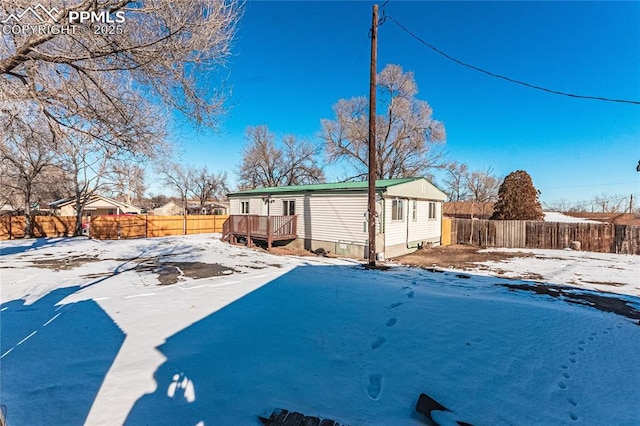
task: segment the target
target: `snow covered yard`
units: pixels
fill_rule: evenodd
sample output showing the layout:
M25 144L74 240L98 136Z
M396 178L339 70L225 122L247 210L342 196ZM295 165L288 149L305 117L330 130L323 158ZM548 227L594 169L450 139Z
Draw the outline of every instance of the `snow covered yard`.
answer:
M541 424L640 425L640 362L640 327L637 319L574 303L567 298L511 289L505 285L533 286L533 282L495 277L530 276L537 281L600 289L620 295L583 290L574 292L616 299L634 312L640 309L639 271L640 257L557 251L478 266L477 272L435 271L399 266L387 271L366 271L350 260L276 256L219 242L214 234L141 240L99 241L84 239L54 239L3 241L0 259L0 358L1 377L0 404L6 405L9 425L79 424L258 425L258 415L267 417L278 407L353 425L430 424L414 410L419 393L427 393L454 413L434 412L434 418L444 425L458 419L476 425Z

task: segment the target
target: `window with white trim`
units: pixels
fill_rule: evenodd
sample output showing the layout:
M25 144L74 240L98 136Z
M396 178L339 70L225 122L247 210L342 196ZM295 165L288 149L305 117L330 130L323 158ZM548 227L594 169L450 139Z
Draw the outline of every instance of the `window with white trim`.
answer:
M392 200L392 220L397 221L404 221L403 206L403 200L399 199L396 199Z
M431 219L436 219L436 203L434 202L429 202L429 211L428 218Z
M415 222L417 221L417 200L412 200L412 221Z
M295 215L295 200L283 200L283 215L287 216L290 215Z
M249 214L249 201L242 201L240 202L241 206L241 214Z

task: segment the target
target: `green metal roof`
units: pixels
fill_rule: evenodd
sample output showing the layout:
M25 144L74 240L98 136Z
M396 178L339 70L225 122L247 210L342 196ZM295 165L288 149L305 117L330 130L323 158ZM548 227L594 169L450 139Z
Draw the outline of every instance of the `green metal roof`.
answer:
M364 191L368 190L368 181L363 181L359 182L353 182L331 183L317 184L301 185L277 187L265 188L241 191L228 194L228 197L251 195L272 195L286 193L294 193L314 191ZM403 178L379 180L376 181L376 190L384 190L388 187L423 179L422 177L413 177L411 178Z

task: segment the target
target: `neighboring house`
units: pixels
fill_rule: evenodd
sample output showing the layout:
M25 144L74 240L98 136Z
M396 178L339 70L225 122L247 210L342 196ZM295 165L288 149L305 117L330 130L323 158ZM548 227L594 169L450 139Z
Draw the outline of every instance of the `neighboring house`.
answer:
M296 215L295 235L289 235L291 244L311 250L323 249L332 253L357 257L367 257L368 243L367 216L368 186L366 182L333 183L257 189L228 194L231 215L229 223L237 225L241 221L234 215L285 216ZM386 257L393 257L412 252L424 244L439 245L441 238L442 203L446 198L445 194L424 178L404 178L376 181L376 209L378 216L376 244L377 251Z
M445 202L443 208L443 215L450 218L477 219L488 219L492 216L495 202L483 202L459 201L457 202Z
M204 207L201 207L199 202L188 201L187 206L188 215L224 215L228 214L230 204L222 202L213 201L205 203ZM152 215L167 216L182 215L184 214L182 205L178 202L170 201L162 206L152 210Z
M188 202L188 210L189 214L204 215L224 215L228 214L229 208L229 203L222 202L216 201L207 201L202 208L199 202Z
M183 207L178 203L174 201L170 201L162 206L153 209L152 212L153 215L164 216L169 216L182 215L184 214Z
M111 198L96 194L90 195L90 197L83 210L83 222L86 222L88 218L93 216L108 215L135 214L141 214L140 208L127 203L121 202ZM51 212L59 216L76 216L76 202L75 197L69 197L55 201L49 204Z
M0 202L0 214L7 214L14 213L19 211L19 209L8 203L1 204Z

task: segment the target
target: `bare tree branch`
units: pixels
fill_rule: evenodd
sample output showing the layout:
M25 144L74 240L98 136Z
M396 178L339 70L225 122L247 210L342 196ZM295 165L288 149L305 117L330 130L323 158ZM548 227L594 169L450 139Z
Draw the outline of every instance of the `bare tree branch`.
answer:
M248 127L246 134L248 142L244 149L242 162L239 169L239 181L242 188L248 189L266 187L285 186L324 182L324 173L318 162L319 149L311 143L303 141L291 135L287 135L282 138L281 147L276 146L275 136L266 126Z
M376 138L377 162L376 175L378 179L426 175L431 168L440 167L444 153L442 145L445 139L444 124L432 118L432 111L427 102L416 99L417 89L413 73L404 71L398 65L387 65L378 76L378 110L384 111L376 117ZM347 99L341 99L333 107L335 119L321 121L321 137L325 141L327 160L331 163L343 161L349 164L357 176L366 176L368 168L368 101L362 97Z

